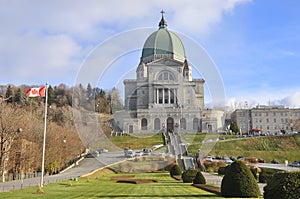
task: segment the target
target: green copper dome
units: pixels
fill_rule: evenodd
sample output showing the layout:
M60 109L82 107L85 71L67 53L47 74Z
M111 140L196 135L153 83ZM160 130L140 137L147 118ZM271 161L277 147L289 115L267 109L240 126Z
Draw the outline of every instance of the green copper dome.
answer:
M168 57L179 60L183 61L185 58L185 50L183 45L179 37L174 33L168 30L167 29L167 24L162 14L162 18L159 24L159 30L156 31L151 34L147 39L143 47L142 54L142 59L145 60L152 60L150 61L164 57Z

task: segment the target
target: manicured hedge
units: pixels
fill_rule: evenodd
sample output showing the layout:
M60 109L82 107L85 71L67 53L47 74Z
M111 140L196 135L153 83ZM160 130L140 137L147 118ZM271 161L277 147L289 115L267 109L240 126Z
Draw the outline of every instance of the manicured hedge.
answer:
M202 173L198 171L193 181L194 184L206 184L206 181Z
M192 183L198 171L196 170L189 169L189 170L184 171L182 174L182 179L184 183Z
M227 197L259 197L260 193L258 185L253 175L250 170L243 162L239 161L235 161L227 168L221 184L221 192L222 196Z
M174 164L170 171L170 175L173 176L180 176L182 173L182 171L180 167L178 166L180 165Z
M267 199L296 199L300 198L300 172L279 172L274 174L272 178L267 184L268 185L264 187L264 198Z
M275 173L279 171L279 170L270 169L266 168L262 168L262 172L259 175L259 182L262 183L268 183L272 178Z
M219 175L225 175L226 169L229 167L227 166L225 167L219 167L218 172Z

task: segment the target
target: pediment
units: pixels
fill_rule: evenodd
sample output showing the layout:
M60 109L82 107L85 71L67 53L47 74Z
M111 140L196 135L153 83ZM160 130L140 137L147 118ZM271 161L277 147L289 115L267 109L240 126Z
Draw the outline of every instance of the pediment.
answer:
M152 66L152 64L154 65L158 65L173 66L181 66L184 64L181 62L173 59L167 58L161 58L163 59L156 60L150 63Z

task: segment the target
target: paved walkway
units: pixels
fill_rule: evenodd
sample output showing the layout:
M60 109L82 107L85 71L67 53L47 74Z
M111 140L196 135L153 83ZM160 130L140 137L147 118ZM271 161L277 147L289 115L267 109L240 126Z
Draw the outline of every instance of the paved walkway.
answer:
M78 165L62 173L54 175L49 176L49 175L44 176L44 183L45 185L51 183L60 182L65 180L72 179L79 177L85 174L87 174L100 168L114 163L119 162L125 159L124 154L123 152L113 152L109 153L104 153L99 156L100 157L92 158L86 158L81 161ZM21 180L10 181L2 183L0 183L0 192L10 191L24 188L36 186L40 185L40 177L35 177L37 178L32 178Z

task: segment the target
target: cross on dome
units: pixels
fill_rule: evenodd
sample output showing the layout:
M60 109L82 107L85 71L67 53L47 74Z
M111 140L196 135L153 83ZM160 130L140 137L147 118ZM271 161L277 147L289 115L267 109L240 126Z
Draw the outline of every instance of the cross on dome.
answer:
M165 13L163 9L160 13L162 14L162 17L159 23L159 28L166 28L167 27L167 23L164 18L164 13Z

